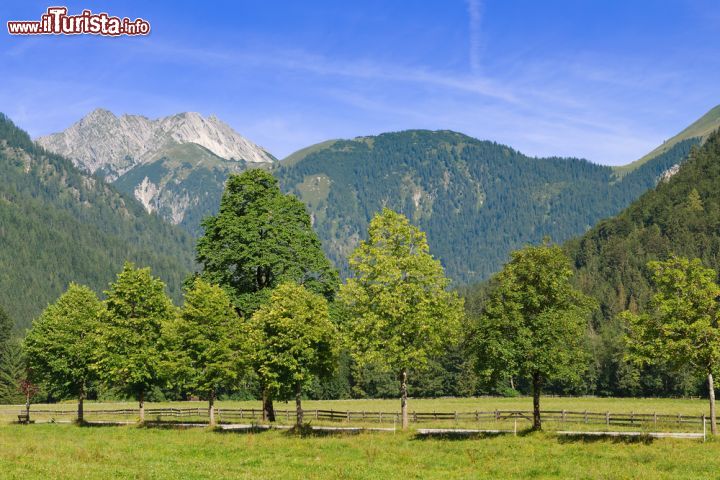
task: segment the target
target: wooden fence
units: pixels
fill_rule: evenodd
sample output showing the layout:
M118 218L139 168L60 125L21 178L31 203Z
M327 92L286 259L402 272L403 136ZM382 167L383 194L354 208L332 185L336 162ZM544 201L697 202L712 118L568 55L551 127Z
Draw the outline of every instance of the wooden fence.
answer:
M645 428L660 426L668 428L702 428L705 415L675 415L652 413L624 413L554 410L545 410L540 412L544 423L601 425ZM460 423L515 422L532 421L533 412L529 410L495 410L491 411L419 412L409 411L409 421L416 424L445 422ZM357 411L316 409L304 411L305 421L313 421L355 423L401 423L400 412ZM149 408L145 410L146 420L196 419L201 422L208 418L208 409L203 407L183 408ZM246 421L259 421L262 417L262 409L216 408L217 420L222 423L234 423ZM138 408L106 409L85 408L85 420L137 417L139 412ZM73 419L76 415L76 411L69 409L57 409L39 408L30 410L31 417L37 418L58 419ZM294 408L285 410L275 410L276 420L294 423L296 414ZM24 412L24 406L0 409L0 416L14 417Z

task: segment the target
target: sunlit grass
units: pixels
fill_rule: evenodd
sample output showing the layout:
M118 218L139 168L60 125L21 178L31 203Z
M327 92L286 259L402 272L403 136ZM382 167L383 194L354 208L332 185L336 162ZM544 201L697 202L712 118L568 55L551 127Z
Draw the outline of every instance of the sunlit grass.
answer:
M220 433L205 429L172 430L134 427L80 427L69 425L1 425L0 430L0 477L5 478L130 478L145 479L168 478L198 479L205 478L262 478L266 479L323 478L571 478L716 478L720 467L720 442L687 440L658 440L653 442L583 441L566 440L549 434L512 435L466 440L418 439L412 434L398 433L297 437L288 433L275 431L251 434Z

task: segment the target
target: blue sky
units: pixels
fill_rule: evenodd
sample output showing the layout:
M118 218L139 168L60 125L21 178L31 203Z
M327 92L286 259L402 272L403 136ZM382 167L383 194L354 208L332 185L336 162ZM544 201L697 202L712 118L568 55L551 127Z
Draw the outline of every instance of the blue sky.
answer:
M280 158L304 146L332 138L345 138L413 128L448 129L504 143L532 155L574 156L605 164L624 164L636 159L720 102L720 12L715 1L564 0L312 1L161 2L135 1L65 3L73 14L85 8L122 17L143 17L152 24L152 34L144 38L79 36L11 37L3 26L7 20L36 20L53 2L4 0L0 6L0 109L34 136L60 131L96 107L154 118L186 110L215 115Z

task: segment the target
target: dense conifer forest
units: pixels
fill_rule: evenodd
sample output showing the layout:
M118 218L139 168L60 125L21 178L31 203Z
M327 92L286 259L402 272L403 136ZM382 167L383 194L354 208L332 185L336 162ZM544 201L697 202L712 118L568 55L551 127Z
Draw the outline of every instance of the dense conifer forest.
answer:
M86 284L100 293L126 259L150 266L167 282L171 296L179 300L183 280L193 268L193 241L189 235L147 213L137 201L95 178L84 175L65 158L47 152L37 145L6 116L0 115L0 245L0 303L14 320L20 330L24 330L37 315L63 292L71 281Z
M307 204L314 217L314 224L329 257L347 274L346 256L362 237L372 214L384 207L392 208L406 215L426 232L433 252L442 262L449 276L459 285L486 279L503 265L511 251L549 236L554 241L561 242L584 232L600 220L615 214L656 183L663 172L683 159L699 139L685 140L620 179L612 168L573 158L531 158L504 145L475 139L455 132L415 130L327 143L304 154L291 157L275 172L285 190L295 193Z

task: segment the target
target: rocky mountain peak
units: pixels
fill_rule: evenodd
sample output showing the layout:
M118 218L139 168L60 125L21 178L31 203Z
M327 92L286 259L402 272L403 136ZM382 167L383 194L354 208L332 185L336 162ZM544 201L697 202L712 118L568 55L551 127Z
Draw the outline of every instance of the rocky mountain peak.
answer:
M255 163L272 163L274 158L262 148L240 135L214 115L207 118L196 112L185 112L153 120L143 116L125 114L118 117L107 109L97 108L64 131L36 139L38 143L49 150L71 158L78 166L92 173L98 172L111 181L117 178L137 165L151 161L161 152L175 145L194 143L207 149L220 158Z

